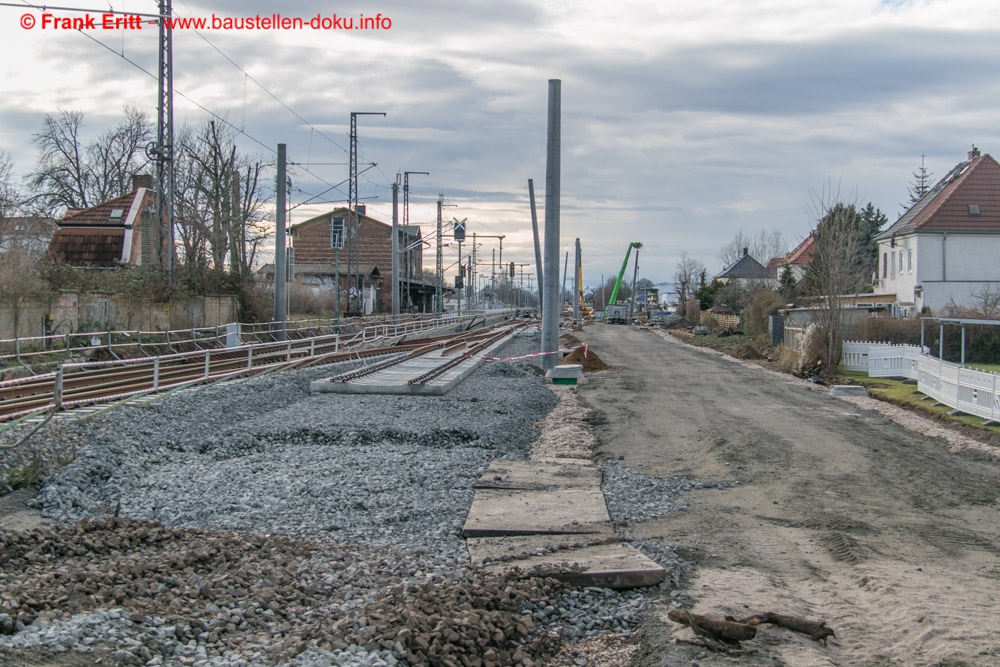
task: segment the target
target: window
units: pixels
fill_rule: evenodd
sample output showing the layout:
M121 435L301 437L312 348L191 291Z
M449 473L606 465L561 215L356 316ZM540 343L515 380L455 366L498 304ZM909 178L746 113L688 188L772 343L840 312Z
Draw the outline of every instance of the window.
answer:
M968 204L968 211L970 216L980 216L980 208L978 204Z
M913 270L913 263L912 259L913 257L913 253L912 249L907 249L907 269L910 274Z
M888 262L887 261L887 254L883 251L882 258L882 277L883 279L887 277Z
M904 251L901 249L899 252L899 273L902 274L903 272L903 263Z
M894 251L890 257L891 266L890 273L891 276L895 276L896 272L896 255Z

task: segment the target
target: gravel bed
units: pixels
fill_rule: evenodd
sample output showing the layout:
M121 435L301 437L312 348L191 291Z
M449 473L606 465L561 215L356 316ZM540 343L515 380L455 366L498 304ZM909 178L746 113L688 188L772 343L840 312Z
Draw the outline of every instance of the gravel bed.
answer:
M536 426L558 400L530 362L489 362L445 397L309 394L309 382L348 370L348 364L299 370L178 392L144 407L120 407L81 424L52 421L22 449L0 453L2 470L62 465L45 476L34 505L58 525L29 532L0 532L0 648L40 646L81 654L110 645L121 664L217 667L241 665L533 665L552 655L561 642L633 630L650 601L640 592L571 588L546 577L504 578L472 569L460 532L479 476L493 458L525 459L538 433ZM625 523L684 508L681 493L697 485L686 481L652 480L610 463L605 465L605 492L613 520ZM679 572L680 561L664 544L635 544L659 562ZM497 356L515 357L537 351L538 338L514 338ZM0 444L21 438L24 428L0 432Z

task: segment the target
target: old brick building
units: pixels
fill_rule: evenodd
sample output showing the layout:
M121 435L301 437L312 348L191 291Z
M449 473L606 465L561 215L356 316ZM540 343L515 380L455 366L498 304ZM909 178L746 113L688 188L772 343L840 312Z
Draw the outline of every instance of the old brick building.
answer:
M108 268L124 265L148 265L156 262L155 247L151 245L156 232L150 228L150 215L142 216L154 206L151 175L134 175L133 180L133 191L88 209L69 209L57 224L57 228L49 244L48 253L54 261L70 265Z
M338 272L335 267L336 254L331 245L331 227L338 218L343 221L346 235L339 259L339 285L343 312L362 310L366 312L391 312L392 225L363 214L363 207L359 207L357 237L352 233L353 223L349 209L339 208L294 225L290 229L292 253L290 274L295 281L326 291L332 289ZM399 226L401 294L404 309L420 312L429 311L433 285L421 280L423 244L419 226Z

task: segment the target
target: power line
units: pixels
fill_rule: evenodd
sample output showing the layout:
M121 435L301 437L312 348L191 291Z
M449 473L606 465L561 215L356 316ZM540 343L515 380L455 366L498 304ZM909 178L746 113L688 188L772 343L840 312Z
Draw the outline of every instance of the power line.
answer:
M231 64L257 85L262 90L290 113L316 133L344 152L348 150L310 123L273 93L244 69L203 34L195 29L190 30L197 35ZM190 11L185 1L181 0L182 4Z

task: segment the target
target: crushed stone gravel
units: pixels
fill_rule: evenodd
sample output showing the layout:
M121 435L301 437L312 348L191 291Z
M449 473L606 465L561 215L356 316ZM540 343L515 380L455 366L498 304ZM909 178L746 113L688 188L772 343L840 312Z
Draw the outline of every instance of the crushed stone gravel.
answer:
M25 531L1 530L3 561L0 571L0 649L37 646L83 654L108 645L123 664L214 667L242 665L531 665L543 663L565 645L634 630L651 601L642 591L574 589L546 576L500 577L472 568L460 532L479 476L493 458L527 459L542 421L560 401L537 367L520 362L489 362L445 397L309 395L309 382L350 369L349 364L299 370L178 392L143 407L120 407L80 423L55 420L21 449L0 453L3 472L36 466L43 478L34 505L57 525ZM681 509L688 482L652 480L607 464L604 490L614 518L626 524L656 513ZM684 565L665 544L636 544L677 578ZM538 338L516 337L500 353L512 358L537 351ZM9 429L0 434L0 444L18 439L24 431Z

